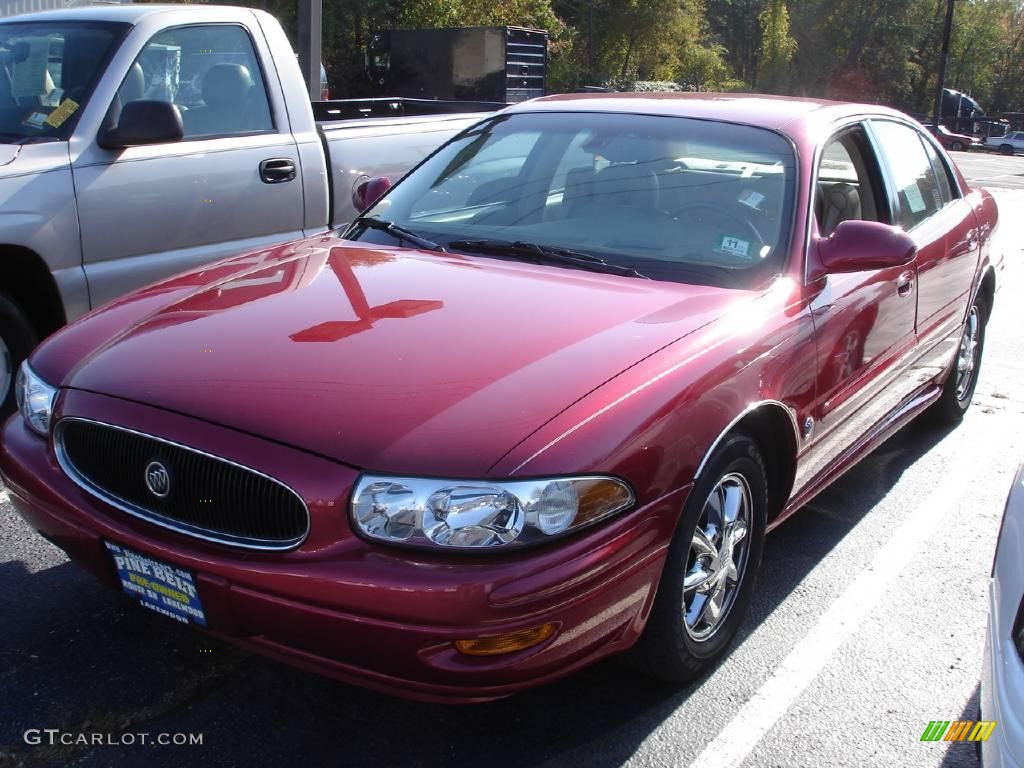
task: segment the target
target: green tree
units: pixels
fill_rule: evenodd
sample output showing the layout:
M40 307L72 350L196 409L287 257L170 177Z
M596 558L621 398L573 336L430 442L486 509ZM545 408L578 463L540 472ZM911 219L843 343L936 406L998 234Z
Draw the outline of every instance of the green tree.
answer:
M762 90L775 90L784 87L788 78L790 64L797 50L797 42L790 34L790 26L789 15L785 0L769 0L768 4L759 16L761 31L761 43L758 51L759 63L757 83Z

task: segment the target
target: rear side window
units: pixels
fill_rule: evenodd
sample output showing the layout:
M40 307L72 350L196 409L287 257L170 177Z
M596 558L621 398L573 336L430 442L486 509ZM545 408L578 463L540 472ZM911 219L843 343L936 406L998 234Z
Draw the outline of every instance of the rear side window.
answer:
M161 100L173 102L182 114L185 138L212 138L270 131L273 125L267 94L257 56L248 33L238 25L222 24L183 27L162 31L148 42L129 71L118 93L121 105L137 99Z
M952 174L945 161L930 142L924 141L923 143L936 176L938 187L944 203L947 203L959 196L955 186L952 180Z
M948 178L944 186L940 183L921 137L916 130L899 123L886 121L872 121L872 128L875 134L898 199L898 222L904 229L909 230L925 221L941 209L950 197Z

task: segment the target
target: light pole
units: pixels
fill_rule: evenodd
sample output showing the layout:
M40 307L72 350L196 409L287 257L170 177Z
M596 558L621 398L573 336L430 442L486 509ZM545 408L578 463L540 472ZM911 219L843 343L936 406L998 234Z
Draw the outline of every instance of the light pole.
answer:
M954 11L954 0L947 0L947 4L940 58L933 119L933 127L937 133L941 116L945 76L948 62L951 33Z

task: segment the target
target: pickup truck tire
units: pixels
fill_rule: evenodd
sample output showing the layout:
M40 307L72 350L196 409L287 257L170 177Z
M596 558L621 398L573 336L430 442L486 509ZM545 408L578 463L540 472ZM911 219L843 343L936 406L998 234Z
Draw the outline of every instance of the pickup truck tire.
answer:
M948 425L956 425L962 420L971 403L979 375L985 337L985 327L988 314L987 307L982 297L978 295L969 309L962 333L955 361L944 383L941 396L929 409L929 414L935 422Z
M710 670L724 655L741 625L752 595L761 558L766 528L768 503L766 469L756 442L747 434L736 433L726 437L712 455L688 497L672 541L650 615L641 637L625 659L638 671L662 682L679 683L691 681Z
M0 423L15 410L14 381L18 367L35 346L37 339L34 329L18 305L5 294L0 291Z
M1014 155L1014 149L1012 145L1008 144L1002 144L999 148L999 154L1011 156Z

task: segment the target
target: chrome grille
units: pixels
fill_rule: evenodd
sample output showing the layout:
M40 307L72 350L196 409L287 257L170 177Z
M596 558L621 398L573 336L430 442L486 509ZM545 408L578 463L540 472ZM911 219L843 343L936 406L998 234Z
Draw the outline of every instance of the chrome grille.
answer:
M264 550L281 550L298 546L308 533L309 513L302 499L284 484L257 471L192 448L121 427L77 418L64 418L56 425L55 444L58 459L65 472L86 490L123 511L175 531L229 545ZM154 487L154 478L166 480L169 488L165 493L161 482ZM163 479L153 466L162 467L167 475Z

